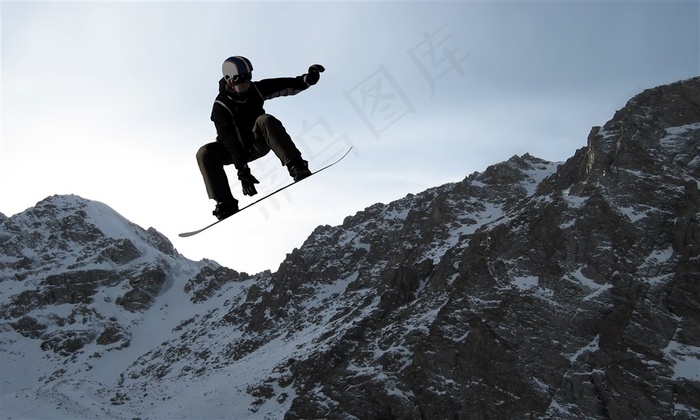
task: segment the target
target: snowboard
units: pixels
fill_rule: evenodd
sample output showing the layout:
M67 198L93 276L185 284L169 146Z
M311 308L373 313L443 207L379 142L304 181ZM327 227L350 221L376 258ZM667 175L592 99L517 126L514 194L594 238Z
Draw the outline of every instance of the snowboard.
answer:
M198 234L224 221L250 207L298 183L310 178L315 175L333 166L341 161L349 154L353 147L351 146L341 157L312 173L310 176L298 181L287 184L249 204L239 209L239 211L230 216L212 223L205 227L194 231L181 233L177 236L182 237L190 237Z

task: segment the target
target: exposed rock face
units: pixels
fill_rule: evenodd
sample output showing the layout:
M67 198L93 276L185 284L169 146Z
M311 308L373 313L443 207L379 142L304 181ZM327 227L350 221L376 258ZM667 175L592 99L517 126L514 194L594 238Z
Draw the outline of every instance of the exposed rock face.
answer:
M294 292L292 299L280 291L277 300L289 308L312 279L319 281L358 274L347 289L371 291L366 301L348 310L348 317L366 314L356 327L334 337L328 349L292 366L292 376L313 379L296 385L301 396L320 388L322 397L295 399L288 418L316 416L374 418L511 418L543 417L632 418L690 418L700 416L700 224L700 78L648 90L635 97L603 127L592 129L588 145L543 181L527 173L547 172L551 165L528 156L512 159L454 185L442 187L386 206L376 206L348 220L339 228L319 228L299 251L292 254L276 275ZM527 192L527 185L538 186L533 195ZM344 261L324 266L323 261Z
M93 401L103 401L101 414L120 417L388 418L491 418L700 419L700 77L646 91L633 98L605 126L593 128L584 147L562 165L524 154L457 181L387 204L376 204L346 219L341 226L321 226L273 272L249 276L208 261L193 263L182 259L162 235L131 226L136 234L107 234L94 206L76 198L53 197L20 216L0 217L1 333L9 355L20 350L11 343L18 335L64 363L40 380L47 387L27 394L28 402L57 395L68 377L94 391ZM87 366L104 371L97 386L85 379ZM71 412L95 417L91 407L78 407ZM120 365L112 371L94 361L99 359ZM2 400L16 404L20 394Z

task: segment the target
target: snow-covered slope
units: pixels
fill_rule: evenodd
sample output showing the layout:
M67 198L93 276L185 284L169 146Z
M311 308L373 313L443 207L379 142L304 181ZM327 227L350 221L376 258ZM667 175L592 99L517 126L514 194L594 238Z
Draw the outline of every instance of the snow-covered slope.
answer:
M179 255L168 240L153 229L145 230L129 222L106 205L74 196L53 196L39 203L32 209L1 222L0 229L0 313L3 319L0 343L2 359L2 398L3 416L40 418L71 417L131 417L111 404L122 372L143 354L173 338L173 328L197 315L199 310L182 286L191 279L218 276L234 283L242 276L211 261L192 262Z
M347 218L341 226L319 226L301 247L292 251L276 273L241 274L210 261L190 262L178 254L161 234L132 225L105 205L71 196L51 197L25 213L0 220L0 348L2 359L2 412L5 417L66 418L451 418L699 418L700 414L700 163L700 78L646 91L634 98L602 127L594 127L586 145L565 163L550 163L526 154L492 166L457 183L440 186L388 204L377 204Z

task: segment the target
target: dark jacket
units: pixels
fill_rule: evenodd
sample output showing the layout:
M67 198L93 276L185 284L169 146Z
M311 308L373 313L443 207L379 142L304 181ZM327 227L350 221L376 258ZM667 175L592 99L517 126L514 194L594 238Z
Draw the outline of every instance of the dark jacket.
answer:
M283 96L294 95L310 87L305 81L305 75L292 78L278 78L268 79L252 82L250 88L244 98L229 91L223 78L219 82L219 93L214 103L211 116L217 131L217 141L222 142L230 154L236 169L242 169L248 161L247 156L252 150L252 144L254 140L252 131L257 118L265 113L263 106L265 100Z

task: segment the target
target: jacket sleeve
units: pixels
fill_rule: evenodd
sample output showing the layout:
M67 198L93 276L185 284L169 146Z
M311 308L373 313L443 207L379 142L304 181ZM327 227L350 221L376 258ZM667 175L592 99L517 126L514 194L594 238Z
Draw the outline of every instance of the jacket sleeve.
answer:
M265 79L259 81L255 84L264 100L272 99L277 97L294 95L305 90L310 86L305 81L305 75L296 77Z
M217 140L223 144L229 153L233 163L238 170L244 168L247 162L245 149L243 146L238 129L233 120L231 111L223 104L217 101L213 106L211 120L214 122L217 133Z

